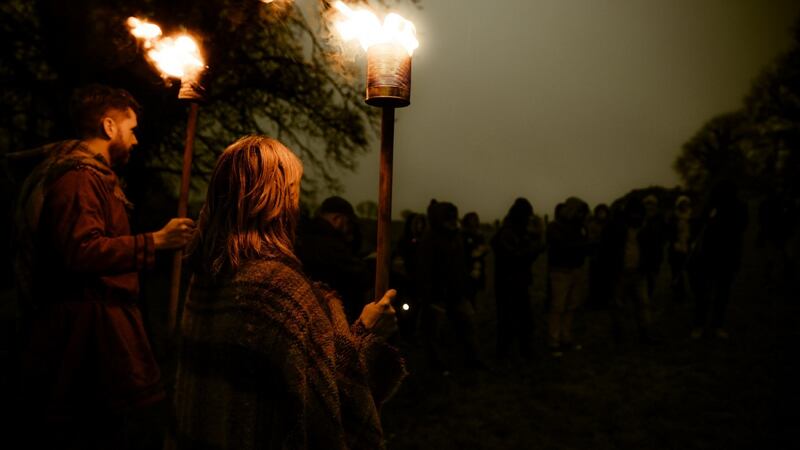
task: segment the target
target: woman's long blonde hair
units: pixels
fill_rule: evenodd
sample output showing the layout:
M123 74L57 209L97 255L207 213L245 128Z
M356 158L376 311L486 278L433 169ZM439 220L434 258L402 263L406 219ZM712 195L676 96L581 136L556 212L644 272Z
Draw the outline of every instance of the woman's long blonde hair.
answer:
M303 171L302 163L291 151L278 141L264 136L252 135L241 138L225 149L218 159L210 180L205 204L200 213L197 238L194 243L192 252L196 270L214 276L224 271L236 271L241 263L248 259L281 254L294 258L293 245L299 209L299 185Z

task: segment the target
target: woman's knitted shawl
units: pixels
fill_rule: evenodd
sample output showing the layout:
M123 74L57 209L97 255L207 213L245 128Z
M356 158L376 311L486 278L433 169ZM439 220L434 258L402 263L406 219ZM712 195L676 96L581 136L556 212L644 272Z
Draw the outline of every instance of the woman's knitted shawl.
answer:
M274 448L375 449L384 447L378 408L396 390L406 373L403 362L394 348L379 342L359 321L351 327L346 322L340 301L329 292L309 281L296 262L286 257L248 261L232 276L212 282L195 277L185 308L182 329L182 343L176 389L178 448L205 449L270 449Z

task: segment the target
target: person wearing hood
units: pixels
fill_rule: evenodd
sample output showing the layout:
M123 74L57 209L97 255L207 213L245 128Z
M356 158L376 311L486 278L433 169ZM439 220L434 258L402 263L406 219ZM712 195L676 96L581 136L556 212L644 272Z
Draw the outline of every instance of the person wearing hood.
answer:
M534 323L531 309L529 289L533 281L532 266L543 249L540 236L531 233L530 226L534 211L530 202L524 198L517 198L504 219L501 227L492 239L491 243L495 259L495 293L497 317L497 355L499 359L507 358L514 342L518 341L522 357L531 357L533 353L531 345Z

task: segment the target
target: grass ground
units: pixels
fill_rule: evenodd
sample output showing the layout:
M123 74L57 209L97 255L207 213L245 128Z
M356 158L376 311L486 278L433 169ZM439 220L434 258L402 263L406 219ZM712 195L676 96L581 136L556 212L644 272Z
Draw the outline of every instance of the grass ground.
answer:
M422 346L402 343L412 373L400 391L383 409L384 426L391 449L723 449L786 448L781 441L785 430L780 413L781 406L793 406L785 386L790 385L788 361L795 356L792 343L797 341L796 321L798 306L782 294L763 283L763 255L751 247L735 285L728 316L729 339L689 339L693 304L674 304L669 300L664 273L655 297L655 327L664 342L655 346L641 346L632 339L618 346L609 338L610 322L608 311L582 311L577 326L585 348L556 359L543 351L544 260L538 261L535 270L538 276L532 290L536 318L536 340L540 353L531 361L519 359L510 365L496 366L490 371L460 370L456 367L448 377L426 368ZM481 301L477 316L483 353L490 362L494 343L493 300L486 295Z

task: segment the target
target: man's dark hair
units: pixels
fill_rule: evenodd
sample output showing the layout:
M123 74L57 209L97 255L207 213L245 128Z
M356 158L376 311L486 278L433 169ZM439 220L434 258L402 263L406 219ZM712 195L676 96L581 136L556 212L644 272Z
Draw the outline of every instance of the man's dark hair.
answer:
M87 138L103 136L101 119L111 110L123 112L130 108L138 115L140 110L140 106L130 93L123 89L96 84L92 84L76 90L73 96L70 109L76 132L80 138Z

